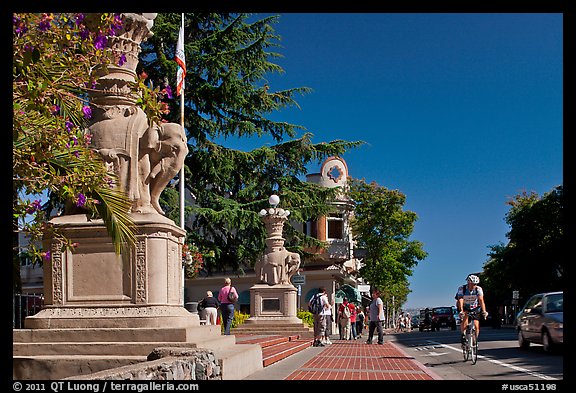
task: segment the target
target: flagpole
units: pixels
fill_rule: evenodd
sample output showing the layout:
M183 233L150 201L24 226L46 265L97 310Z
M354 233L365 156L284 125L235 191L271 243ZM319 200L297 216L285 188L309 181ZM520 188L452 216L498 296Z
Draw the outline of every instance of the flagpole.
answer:
M182 66L179 62L179 67L184 66L184 73L182 76L182 85L180 91L177 86L177 89L180 93L180 122L185 136L186 134L184 126L184 91L185 65L184 42L184 13L182 13L180 30L176 53L177 60L183 61ZM180 213L180 228L185 230L184 215L184 192L185 188L184 185L185 181L184 174L184 163L183 161L179 176L179 191ZM186 300L186 287L185 283L186 275L186 267L182 263L182 275L181 279L182 291L182 302L185 307ZM181 59L178 59L179 55L177 51L181 50ZM177 85L179 84L178 76L177 78Z
M185 201L185 189L184 185L185 181L184 174L184 165L183 163L180 173L179 189L180 205L180 228L185 229L184 219ZM181 125L184 130L184 86L183 84L180 99L180 109ZM182 13L181 28L184 32L184 13Z

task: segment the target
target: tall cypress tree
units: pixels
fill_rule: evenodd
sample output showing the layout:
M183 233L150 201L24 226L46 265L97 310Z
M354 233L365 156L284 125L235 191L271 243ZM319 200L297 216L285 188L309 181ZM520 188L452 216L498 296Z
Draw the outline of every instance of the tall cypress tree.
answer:
M274 192L281 197L281 206L292 211L291 220L301 222L317 218L330 210L329 202L337 190L320 187L302 180L310 163L318 162L330 156L338 156L362 143L339 140L312 144L313 135L300 126L270 119L271 114L284 107L298 106L294 96L310 93L311 89L304 86L275 92L264 77L270 73L284 71L272 61L281 55L272 51L279 39L272 26L278 22L278 15L260 19L244 14L212 13L185 13L185 51L187 72L185 82L185 124L190 152L185 162L185 184L195 197L195 205L187 207L186 215L195 217L191 226L187 228L188 242L194 242L204 254L205 269L208 273L230 267L237 271L251 267L264 248L265 231L257 213L268 206L267 198ZM139 63L150 81L158 90L174 88L177 65L173 59L181 18L181 14L159 14L154 23L154 35L144 44ZM271 137L274 143L246 152L230 148L216 142L222 138L263 137ZM303 247L318 243L286 225L284 234L287 248L301 252ZM161 202L169 217L176 221L179 212L177 189L166 188ZM179 97L171 97L168 91L165 99L171 110L165 119L180 122Z

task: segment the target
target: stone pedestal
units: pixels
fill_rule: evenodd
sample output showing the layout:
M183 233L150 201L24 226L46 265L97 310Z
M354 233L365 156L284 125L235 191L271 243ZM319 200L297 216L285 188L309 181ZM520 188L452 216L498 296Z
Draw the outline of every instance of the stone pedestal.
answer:
M101 220L88 221L85 215L66 215L52 220L53 225L67 237L78 244L74 249L66 250L57 239L46 238L44 248L51 251L51 260L44 263L45 308L36 315L26 318L25 328L83 328L124 327L129 328L169 326L176 327L199 326L199 315L190 313L183 307L182 256L182 246L185 232L170 220L158 214L132 214L137 230L135 246L122 251L120 255L116 254L110 238Z
M251 302L250 311L251 317L245 321L246 324L263 323L277 323L281 322L299 324L303 322L296 316L297 296L297 289L290 284L279 284L272 286L265 284L256 284L250 288L250 294Z

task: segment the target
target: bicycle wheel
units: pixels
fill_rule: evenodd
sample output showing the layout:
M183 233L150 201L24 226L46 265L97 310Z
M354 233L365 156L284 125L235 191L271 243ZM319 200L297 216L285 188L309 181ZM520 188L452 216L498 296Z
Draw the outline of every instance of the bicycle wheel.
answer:
M471 347L470 345L471 353L471 358L472 364L476 364L477 360L478 343L477 340L476 330L474 330L471 335Z
M465 341L462 345L463 354L464 360L465 362L469 360L470 356L469 345L469 333L470 332L466 331L465 336Z

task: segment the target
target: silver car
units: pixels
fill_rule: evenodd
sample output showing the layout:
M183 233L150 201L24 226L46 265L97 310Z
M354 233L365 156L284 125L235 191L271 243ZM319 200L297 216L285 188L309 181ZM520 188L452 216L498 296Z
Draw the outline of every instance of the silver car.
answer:
M531 343L542 344L545 352L552 352L558 345L563 344L563 291L551 292L535 294L527 301L522 310L518 313L516 321L516 327L518 335L518 343L521 349L525 349L529 347Z

